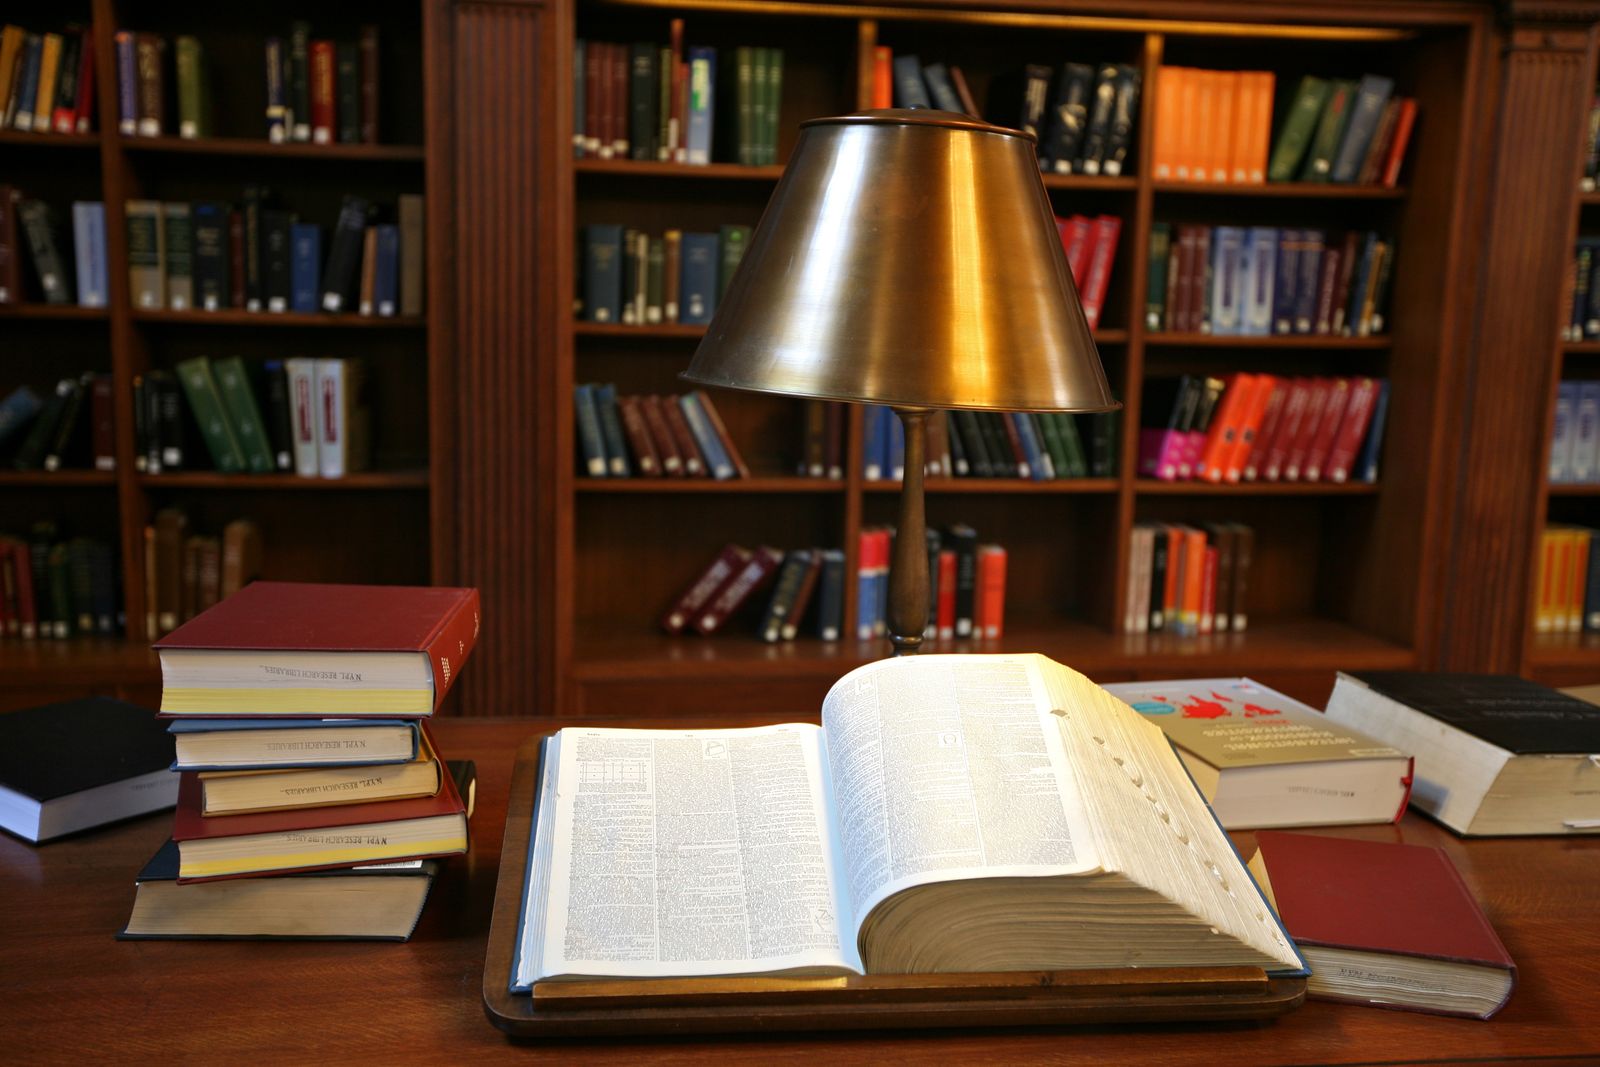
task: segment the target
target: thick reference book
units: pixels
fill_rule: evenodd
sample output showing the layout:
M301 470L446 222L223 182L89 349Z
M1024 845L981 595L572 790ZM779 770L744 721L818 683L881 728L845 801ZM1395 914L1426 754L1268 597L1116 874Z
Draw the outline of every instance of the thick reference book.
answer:
M1445 852L1433 847L1267 831L1256 836L1259 849L1249 866L1312 967L1307 995L1377 1006L1486 1019L1509 999L1517 979L1515 965Z
M410 718L427 716L436 711L475 645L480 624L478 591L466 588L254 582L156 642L163 673L162 715Z
M931 655L869 663L842 678L823 700L821 728L801 723L732 730L563 729L546 743L509 989L518 993L552 980L738 975L848 975L1147 967L1245 967L1304 975L1304 964L1159 729L1074 671L1038 655Z
M180 849L179 882L183 882L438 857L467 851L467 811L451 777L445 774L438 793L425 797L213 817L203 815L201 780L196 772L181 772L173 835Z
M169 769L173 756L172 740L152 711L102 696L32 708L0 715L0 827L33 843L173 806L178 787Z
M1116 683L1104 687L1163 729L1224 827L1231 830L1279 827L1394 822L1404 813L1412 779L1412 758L1405 753L1332 721L1312 708L1246 677Z
M418 757L419 722L403 720L311 719L236 719L182 718L171 720L168 729L174 736L176 758L172 769L196 771L315 767L361 767L405 762Z
M1600 723L1600 707L1516 676L1392 671L1339 672L1327 709L1328 718L1416 754L1412 804L1461 835L1593 834L1600 831Z
M441 788L441 766L425 729L416 758L402 763L373 766L330 766L307 768L239 769L200 772L202 815L211 817L435 796Z

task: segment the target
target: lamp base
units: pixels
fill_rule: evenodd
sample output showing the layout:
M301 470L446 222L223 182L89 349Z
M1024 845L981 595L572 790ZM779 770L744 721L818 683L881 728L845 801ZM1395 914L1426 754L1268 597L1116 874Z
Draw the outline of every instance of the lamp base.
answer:
M930 408L894 408L904 427L904 467L892 563L889 576L887 628L895 656L915 654L922 645L929 618L929 578L925 526L924 476L925 460L925 420Z

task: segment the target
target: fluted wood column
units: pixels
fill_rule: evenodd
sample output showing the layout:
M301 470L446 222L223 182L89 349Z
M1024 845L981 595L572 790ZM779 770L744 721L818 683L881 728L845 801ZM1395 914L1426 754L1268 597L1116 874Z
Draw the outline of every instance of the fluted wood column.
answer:
M1504 5L1511 20L1501 66L1498 107L1485 162L1489 165L1485 237L1481 250L1475 326L1460 410L1462 428L1445 531L1448 550L1434 662L1443 670L1517 672L1527 634L1530 590L1541 499L1538 473L1545 461L1548 423L1559 366L1554 354L1573 235L1584 116L1594 93L1593 35L1596 4L1554 2Z
M549 247L554 231L551 165L551 15L545 4L515 0L434 0L427 37L431 283L436 313L430 320L432 350L433 558L435 582L477 586L482 593L483 627L477 650L462 678L455 713L470 715L529 714L548 706L554 690L551 659L553 475L539 460L554 454L550 419L538 417L552 390L554 295L538 250Z

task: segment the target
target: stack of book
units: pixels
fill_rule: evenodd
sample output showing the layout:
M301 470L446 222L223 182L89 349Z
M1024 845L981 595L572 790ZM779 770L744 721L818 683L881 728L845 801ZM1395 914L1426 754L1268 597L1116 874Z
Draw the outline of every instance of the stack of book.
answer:
M0 640L65 639L76 636L108 636L120 632L125 618L119 601L120 581L119 567L111 546L102 540L83 536L65 537L54 521L45 520L35 523L26 537L0 533Z
M678 396L635 395L618 396L612 384L581 384L575 387L576 422L582 473L592 477L709 477L720 480L752 476L710 397L700 390Z
M1548 478L1552 484L1593 484L1600 481L1600 380L1564 380L1559 383L1549 462Z
M708 325L744 254L752 230L746 225L723 225L717 233L699 233L668 229L660 237L616 224L593 224L582 227L580 242L583 253L580 276L574 289L578 296L577 316L587 322L641 326L667 324Z
M69 27L61 32L34 33L12 23L0 28L0 128L43 133L86 133L92 131L95 99L93 34L80 27Z
M195 531L187 514L177 507L160 508L144 531L144 569L146 593L145 632L152 638L172 631L232 595L260 576L265 547L259 525L249 518L238 518L226 524L219 536Z
M423 306L423 196L403 193L392 212L356 195L345 195L324 254L323 228L275 204L271 192L252 185L238 206L219 201L163 203L151 200L131 200L126 203L130 297L137 310L225 310L352 313L384 317L421 315Z
M1535 631L1541 633L1600 632L1600 551L1594 544L1600 532L1581 526L1552 525L1541 531L1536 587Z
M175 374L157 369L134 377L135 468L151 474L203 468L194 449L186 448L188 426L197 426L214 470L224 473L291 473L308 478L337 478L367 469L370 462L370 424L364 365L359 359L299 358L247 363L237 356L221 359L195 357L178 363Z
M1323 230L1270 227L1198 226L1155 223L1151 230L1146 315L1149 330L1241 336L1296 335L1368 336L1384 333L1395 254L1395 242L1374 232L1349 232L1333 239Z
M1176 379L1151 379L1146 386L1139 459L1139 474L1167 481L1203 480L1215 483L1248 481L1375 482L1388 408L1388 382L1370 378L1284 378L1266 374L1235 373L1225 378L1186 375Z
M1248 624L1247 596L1256 536L1252 527L1236 522L1206 522L1195 526L1173 523L1136 523L1130 534L1130 552L1122 633L1169 632L1183 637L1218 632L1243 632Z
M0 456L9 452L9 462L15 469L53 471L79 469L115 471L111 375L87 371L79 376L59 379L54 390L42 399L28 385L19 386L0 401Z
M163 673L162 716L172 719L180 786L172 839L142 873L127 936L365 937L405 940L414 928L440 858L467 850L467 802L426 727L466 662L479 630L478 595L473 589L349 586L256 582L157 642Z
M719 82L717 49L703 46L684 47L684 20L672 19L669 43L637 42L630 44L577 40L574 54L573 115L573 148L575 158L625 159L706 165L716 159L756 166L777 164L784 54L781 48L738 46L731 66L724 63Z
M80 201L71 205L72 231L69 243L55 208L43 200L28 198L15 186L0 184L0 305L37 301L63 306L73 302L72 282L75 277L77 306L105 308L109 298L103 201Z

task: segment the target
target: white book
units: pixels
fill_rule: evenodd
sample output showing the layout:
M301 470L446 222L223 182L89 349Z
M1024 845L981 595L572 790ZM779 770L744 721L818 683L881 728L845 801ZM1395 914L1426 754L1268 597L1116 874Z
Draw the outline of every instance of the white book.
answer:
M285 361L285 365L290 403L295 474L304 477L319 477L321 470L318 445L319 435L317 419L315 360L308 358L292 358Z

